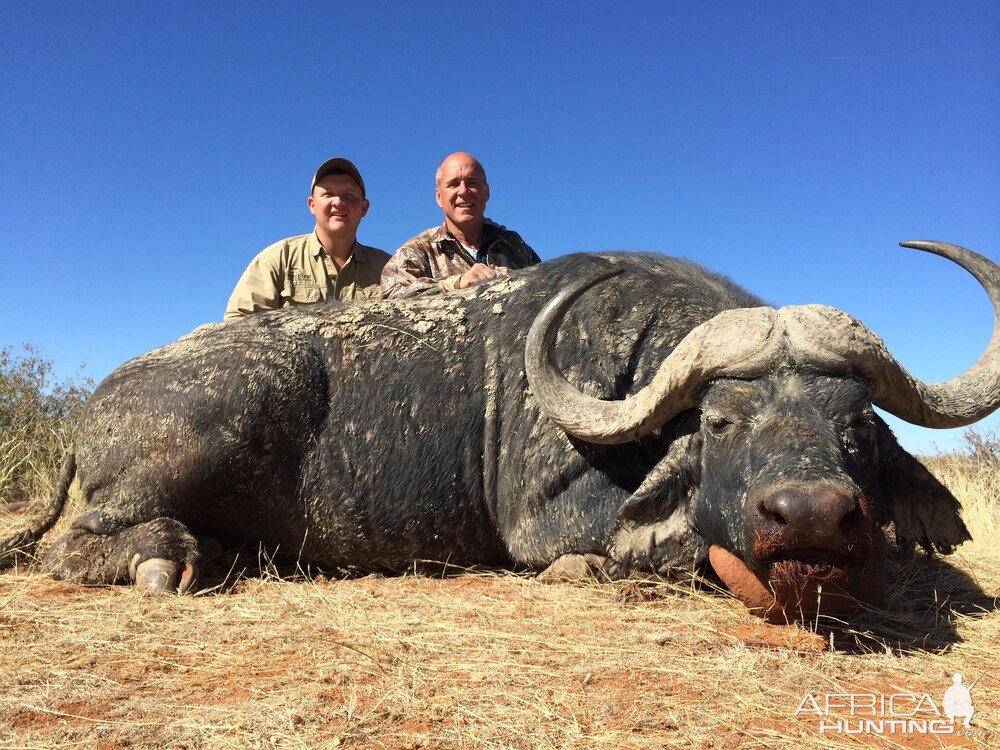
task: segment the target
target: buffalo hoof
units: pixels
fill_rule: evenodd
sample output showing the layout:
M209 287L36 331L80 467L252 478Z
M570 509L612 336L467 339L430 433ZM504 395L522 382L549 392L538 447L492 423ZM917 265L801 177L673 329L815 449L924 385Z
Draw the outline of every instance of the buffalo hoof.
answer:
M607 558L591 554L567 554L559 557L537 576L537 580L543 583L575 582L601 580L608 580L606 568Z
M165 592L170 593L185 593L190 591L197 581L197 567L194 563L185 565L182 570L180 565L173 561L160 558L152 558L139 562L139 555L134 555L129 568L130 575L138 588L155 593Z

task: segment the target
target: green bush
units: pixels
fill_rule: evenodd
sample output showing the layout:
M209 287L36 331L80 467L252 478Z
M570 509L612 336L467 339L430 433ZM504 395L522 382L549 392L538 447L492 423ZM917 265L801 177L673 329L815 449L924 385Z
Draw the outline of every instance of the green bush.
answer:
M25 344L18 350L11 346L0 347L0 502L26 501L50 490L63 454L71 443L77 413L93 389L93 380L80 374L57 382L53 381L51 362L42 357L33 345Z

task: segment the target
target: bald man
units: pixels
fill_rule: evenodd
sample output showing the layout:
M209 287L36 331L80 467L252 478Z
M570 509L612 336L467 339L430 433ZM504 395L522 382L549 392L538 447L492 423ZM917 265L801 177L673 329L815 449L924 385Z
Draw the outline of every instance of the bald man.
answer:
M489 187L483 165L469 153L457 152L446 157L437 170L435 182L435 197L444 214L444 224L425 231L400 247L384 267L381 278L381 298L402 298L431 293L447 293L466 288L514 269L537 264L540 259L518 234L485 218L485 208L490 196Z

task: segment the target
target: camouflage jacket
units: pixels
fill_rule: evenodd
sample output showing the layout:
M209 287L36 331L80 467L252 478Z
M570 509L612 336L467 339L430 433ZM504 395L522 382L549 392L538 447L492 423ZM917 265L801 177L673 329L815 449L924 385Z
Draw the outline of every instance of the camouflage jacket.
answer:
M383 269L381 279L381 298L404 298L426 293L437 293L454 290L459 277L478 261L499 269L516 269L540 263L538 255L517 233L487 219L484 224L483 239L475 259L443 225L426 230L399 248Z

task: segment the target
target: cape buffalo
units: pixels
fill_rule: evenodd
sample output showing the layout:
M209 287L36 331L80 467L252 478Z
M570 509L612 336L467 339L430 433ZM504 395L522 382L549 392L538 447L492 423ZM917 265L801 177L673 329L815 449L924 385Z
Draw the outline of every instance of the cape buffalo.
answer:
M857 601L878 601L884 583L885 527L893 525L896 544L946 552L969 537L954 497L895 441L873 404L916 424L944 428L972 423L1000 406L1000 321L981 360L947 383L923 384L900 367L877 336L843 312L820 306L771 308L730 281L687 261L654 254L606 253L564 256L460 293L419 299L296 308L208 326L124 364L100 384L86 406L53 499L32 528L0 544L0 561L34 544L59 516L75 474L89 507L44 556L56 577L93 585L132 581L145 587L185 591L195 585L200 557L195 534L222 534L254 540L324 566L371 570L405 570L416 559L543 568L558 560L587 560L617 577L643 571L666 574L710 562L724 582L755 611L774 620L845 610ZM972 273L986 289L1000 320L1000 267L977 253L944 243L912 242L902 244L945 256Z

